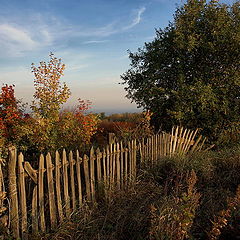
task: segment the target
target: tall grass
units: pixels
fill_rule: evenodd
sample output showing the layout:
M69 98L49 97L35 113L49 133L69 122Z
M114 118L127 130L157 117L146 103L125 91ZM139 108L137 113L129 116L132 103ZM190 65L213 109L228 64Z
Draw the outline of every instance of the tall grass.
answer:
M218 152L211 151L202 153L198 153L181 158L177 157L161 159L158 165L150 169L142 169L135 185L127 191L116 191L112 193L112 197L110 201L101 201L93 207L85 205L67 221L50 234L35 236L35 239L81 239L85 240L89 239L93 240L97 239L112 240L148 240L214 239L238 239L240 236L240 186L240 146L229 149L223 149Z

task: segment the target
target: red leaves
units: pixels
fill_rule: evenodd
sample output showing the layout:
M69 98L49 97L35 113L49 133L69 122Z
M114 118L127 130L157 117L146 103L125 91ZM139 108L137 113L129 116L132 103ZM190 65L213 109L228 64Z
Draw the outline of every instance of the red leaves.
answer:
M16 99L14 95L14 85L7 85L6 83L6 85L2 87L1 91L0 100L0 130L4 130L3 135L8 138L10 134L15 132L13 128L22 117L22 113L18 110L17 103Z

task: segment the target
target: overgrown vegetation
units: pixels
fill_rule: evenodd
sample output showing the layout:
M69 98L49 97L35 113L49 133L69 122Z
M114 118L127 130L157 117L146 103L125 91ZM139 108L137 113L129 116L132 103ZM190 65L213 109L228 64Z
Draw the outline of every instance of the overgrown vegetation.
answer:
M211 151L203 153L197 153L191 156L170 158L162 159L156 167L150 169L146 168L141 171L136 185L126 191L120 191L113 193L111 200L102 201L92 207L85 205L67 221L52 233L44 235L32 236L36 239L83 239L126 240L131 239L135 240L148 239L155 240L204 239L238 239L240 236L240 229L239 225L240 215L240 193L239 189L240 179L239 168L240 170L240 145L230 149L225 149L219 152L215 152Z

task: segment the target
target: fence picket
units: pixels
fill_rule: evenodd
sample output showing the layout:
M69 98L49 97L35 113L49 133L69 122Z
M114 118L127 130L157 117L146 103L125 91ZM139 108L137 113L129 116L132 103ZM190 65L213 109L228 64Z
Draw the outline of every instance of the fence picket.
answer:
M95 156L93 146L90 151L90 183L91 189L92 201L95 201L96 200L95 195Z
M69 188L68 183L68 167L69 163L68 163L65 149L63 149L62 163L63 167L63 178L64 192L65 214L67 218L69 217L71 213L70 206Z
M46 157L47 176L48 186L49 203L50 215L51 228L53 229L56 228L57 223L56 218L56 213L55 198L54 183L53 174L53 170L54 168L52 162L50 153L48 153Z
M44 158L43 154L40 155L39 164L39 170L38 181L39 199L39 205L40 223L40 228L42 232L45 232L46 230L45 220L44 203L44 174L45 170L44 165Z
M102 184L102 166L101 162L102 156L102 152L101 154L99 147L96 151L97 167L97 177L98 189L100 189Z
M63 212L62 204L61 189L61 179L60 170L62 167L60 160L60 156L58 151L56 151L55 156L55 174L56 182L55 180L56 190L57 206L59 218L60 223L62 222L64 217Z
M22 153L20 153L18 157L18 163L19 179L18 177L19 183L19 189L20 193L19 195L20 197L19 202L20 200L21 212L21 230L22 234L27 232L27 214L26 197L25 180L25 172L23 167L24 157Z
M91 197L90 182L89 171L89 167L88 165L89 159L87 155L84 155L83 159L84 173L85 180L86 190L87 200L90 201L91 201Z
M38 203L37 198L38 192L38 188L36 185L33 190L32 203L32 209L31 213L32 219L32 232L38 232L38 212L37 205Z
M115 186L115 179L116 165L116 145L114 142L113 146L112 159L113 163L112 161L112 187Z
M9 149L9 154L10 156L8 166L8 173L9 173L8 177L9 181L9 192L10 204L11 208L8 210L10 210L11 228L13 232L13 234L15 238L19 238L19 224L18 205L17 187L16 174L16 169L17 155L17 151L15 147L13 147Z
M110 162L110 157L111 159L110 154L109 146L107 146L106 149L106 163L107 161L106 168L107 166L106 170L107 168L106 173L106 177L107 181L106 179L107 183L106 188L108 191L110 186L110 181L111 177L109 176L111 176L111 172L110 167L111 169Z
M107 150L103 149L102 157L103 167L103 173L104 187L106 190L107 180L107 175L106 160L106 151Z
M74 174L75 176L74 172L75 173L74 169L75 161L73 158L73 153L74 152L70 151L69 155L69 159L70 173L70 177L71 189L71 193L72 209L73 213L76 209L76 203L75 186L75 181Z
M121 176L120 163L120 147L118 142L116 145L116 174L117 188L119 191L120 187L120 180Z
M123 188L124 180L124 151L123 144L124 143L120 142L120 151L119 149L120 153L120 174L121 184L121 188Z
M81 207L83 202L82 189L81 171L81 168L82 158L80 158L78 149L76 152L76 167L77 175L78 191L78 196L79 206Z

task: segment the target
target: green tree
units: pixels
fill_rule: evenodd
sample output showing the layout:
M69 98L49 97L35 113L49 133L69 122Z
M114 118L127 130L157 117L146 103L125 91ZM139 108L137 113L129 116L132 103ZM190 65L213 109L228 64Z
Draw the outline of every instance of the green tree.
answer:
M216 140L221 130L228 128L234 123L239 122L240 104L240 0L231 5L221 4L216 0L207 1L205 0L188 0L187 3L177 9L174 16L174 21L168 25L165 29L156 30L156 38L151 42L147 43L135 53L130 52L131 68L121 76L127 92L127 97L136 102L140 106L154 113L153 120L157 126L167 129L176 124L182 125L192 128L202 128L205 135L211 136L212 140Z

